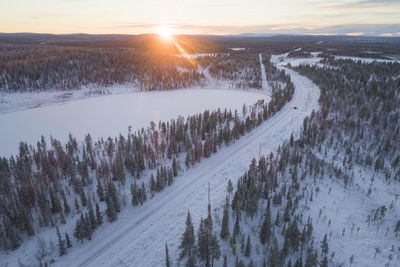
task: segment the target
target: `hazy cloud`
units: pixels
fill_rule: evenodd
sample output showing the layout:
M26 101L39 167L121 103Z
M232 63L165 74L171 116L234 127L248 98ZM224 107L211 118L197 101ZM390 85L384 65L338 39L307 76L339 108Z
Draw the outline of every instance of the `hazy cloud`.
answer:
M266 34L330 34L361 36L361 35L368 36L397 36L400 29L400 24L347 24L322 27L311 26L309 27L300 27L294 24L276 24L260 25L238 26L208 25L186 24L167 24L167 26L172 28L175 33L180 34L192 33L205 34L241 34L245 33ZM116 29L131 29L135 31L145 32L149 32L149 29L159 26L159 23L133 23L131 24L117 25L111 28Z

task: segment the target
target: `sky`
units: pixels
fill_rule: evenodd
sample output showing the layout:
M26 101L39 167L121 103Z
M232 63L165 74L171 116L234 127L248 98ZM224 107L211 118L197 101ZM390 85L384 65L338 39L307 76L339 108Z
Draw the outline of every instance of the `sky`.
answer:
M290 34L357 35L384 36L400 36L400 0L299 0L157 0L0 0L0 32L12 33L19 32L54 33L58 34L75 33L106 34L131 34L152 33L161 25L169 27L174 34L232 34L255 33L259 34L276 33Z

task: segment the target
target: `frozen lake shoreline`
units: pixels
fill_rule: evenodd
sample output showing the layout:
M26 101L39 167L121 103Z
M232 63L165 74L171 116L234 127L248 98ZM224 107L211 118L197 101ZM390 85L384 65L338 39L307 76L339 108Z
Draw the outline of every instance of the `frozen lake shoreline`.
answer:
M24 141L33 146L44 135L48 141L51 135L62 142L67 141L69 132L81 142L85 134L90 133L94 139L112 137L127 133L129 125L135 130L148 126L150 121L168 121L181 115L186 116L202 112L207 109L212 110L220 108L222 109L241 110L243 104L250 105L261 99L270 100L263 92L231 90L189 89L184 90L141 92L115 94L81 99L70 101L53 103L35 108L0 114L0 122L3 126L0 135L0 156L7 157L18 152L18 145L20 141Z

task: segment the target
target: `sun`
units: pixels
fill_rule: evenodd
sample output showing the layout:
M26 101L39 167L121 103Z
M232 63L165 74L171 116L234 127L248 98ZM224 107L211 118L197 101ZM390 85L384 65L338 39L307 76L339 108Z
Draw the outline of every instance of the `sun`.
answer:
M171 39L172 33L172 32L171 28L170 28L166 26L159 26L157 29L157 31L158 35L164 39L168 39L167 40Z

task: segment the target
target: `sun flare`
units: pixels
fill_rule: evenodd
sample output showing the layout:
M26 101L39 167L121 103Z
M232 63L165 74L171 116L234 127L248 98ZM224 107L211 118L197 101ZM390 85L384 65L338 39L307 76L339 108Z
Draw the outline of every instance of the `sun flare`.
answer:
M171 28L170 28L166 26L160 26L157 28L157 32L159 36L165 39L170 39L172 35L172 31Z

